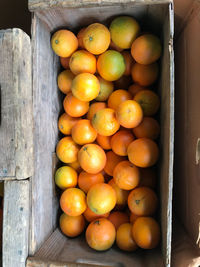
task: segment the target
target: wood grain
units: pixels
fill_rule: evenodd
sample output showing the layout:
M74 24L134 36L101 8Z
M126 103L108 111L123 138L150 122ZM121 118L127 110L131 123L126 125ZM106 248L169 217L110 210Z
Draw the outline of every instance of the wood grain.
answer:
M1 110L0 133L0 151L1 155L0 160L0 180L13 179L25 179L33 175L33 130L32 107L32 94L31 49L30 38L21 29L15 29L11 30L0 30L0 76Z
M16 267L25 267L26 259L28 255L28 246L29 224L29 183L28 179L23 181L4 181L4 198L3 221L3 256L2 260L3 264L3 267L15 266Z

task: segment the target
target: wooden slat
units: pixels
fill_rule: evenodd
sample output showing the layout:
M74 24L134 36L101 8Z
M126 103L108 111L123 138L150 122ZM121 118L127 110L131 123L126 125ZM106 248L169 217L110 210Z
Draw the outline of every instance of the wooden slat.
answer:
M28 246L29 224L29 183L28 179L23 181L4 181L4 198L3 221L3 257L2 261L3 263L3 267L25 267L26 259L28 255Z
M7 179L24 179L30 177L33 173L33 131L32 108L32 94L31 51L30 38L21 29L15 29L11 30L0 30L0 83L1 103L0 114L1 112L0 131L0 180Z

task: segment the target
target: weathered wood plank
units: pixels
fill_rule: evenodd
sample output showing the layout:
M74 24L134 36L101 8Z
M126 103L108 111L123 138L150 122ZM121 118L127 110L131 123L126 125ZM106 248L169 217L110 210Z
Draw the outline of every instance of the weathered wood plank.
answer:
M29 183L28 179L23 181L4 181L4 198L3 221L3 257L2 261L3 263L3 267L25 267L26 259L28 255L28 245L29 223L29 209L30 211L29 202Z
M30 38L21 29L14 29L10 30L0 30L0 70L1 110L0 133L0 180L7 179L24 179L30 177L33 173L33 131L32 108L32 92L31 51Z

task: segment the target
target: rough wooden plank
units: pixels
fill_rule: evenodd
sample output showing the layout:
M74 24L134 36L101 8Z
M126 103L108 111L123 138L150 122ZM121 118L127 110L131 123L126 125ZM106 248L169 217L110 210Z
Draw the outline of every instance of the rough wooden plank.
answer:
M157 4L162 4L172 2L171 0L56 0L58 1L50 0L30 0L28 1L29 5L29 10L31 11L35 11L59 7L64 8L64 7L71 8L85 7L92 6L113 6L113 4L121 4L121 5L132 2L136 5L138 4L142 5Z
M21 29L15 29L11 30L0 30L0 68L1 106L0 137L0 151L1 155L0 160L0 180L5 179L24 179L30 177L33 173L33 131L32 108L32 94L31 51L30 38Z
M26 259L28 255L28 245L29 223L29 183L28 179L23 181L4 181L4 198L3 221L3 267L9 267L13 266L18 267L25 267Z

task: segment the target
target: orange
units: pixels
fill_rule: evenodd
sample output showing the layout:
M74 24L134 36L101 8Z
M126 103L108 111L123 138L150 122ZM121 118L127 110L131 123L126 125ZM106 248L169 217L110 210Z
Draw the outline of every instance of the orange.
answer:
M82 73L89 73L94 74L96 71L96 58L94 55L87 51L83 50L79 50L75 52L74 52L70 58L69 65L71 71L76 75Z
M86 193L88 192L91 187L95 184L102 183L104 183L104 176L101 174L103 173L91 174L84 171L82 171L79 175L78 180L78 184L79 188L85 192Z
M100 218L90 223L86 231L86 240L89 246L94 249L98 251L103 251L108 249L112 246L115 241L116 233L115 229L112 223L108 220L104 218Z
M112 40L111 40L109 49L118 51L119 52L120 52L124 50L118 47L118 46L114 44Z
M95 99L97 101L106 101L111 93L113 92L114 86L112 82L107 81L102 78L102 77L99 76L97 77L100 83L100 91L98 95Z
M104 136L99 134L98 133L97 138L96 140L99 145L105 150L110 150L111 148L111 136Z
M80 120L73 126L71 133L72 135L72 138L76 144L82 145L94 142L97 136L97 132L95 130L92 126L90 120L84 119Z
M133 189L129 195L128 198L128 206L132 213L133 213L136 215L143 216L147 216L152 215L155 213L158 203L158 199L154 191L151 189L147 187L138 187L140 188Z
M123 49L127 49L131 48L132 43L136 38L140 30L140 27L136 20L134 18L127 16L122 16L115 18L112 22L110 26L111 38L114 43L115 44L119 47Z
M159 149L157 145L153 140L146 138L140 138L138 139L133 141L129 146L127 152L128 150L128 157L130 162L139 167L140 167L144 168L153 166L157 161L159 156Z
M69 70L65 70L61 72L58 76L57 83L58 81L58 87L60 90L61 91L65 94L66 94L70 91L71 91L72 80L74 79L75 75Z
M131 94L128 91L120 89L115 91L109 96L108 101L108 107L114 109L116 111L119 105L123 102L127 100L133 99L132 98Z
M154 35L150 34L144 34L137 38L132 44L131 49L131 53L136 62L140 63L145 65L154 63L156 61L160 58L162 49L160 41L158 37Z
M106 218L108 217L110 213L109 212L105 214L99 215L93 212L89 209L89 208L88 206L84 213L83 216L84 214L85 219L89 222L91 222L100 218Z
M115 179L111 179L108 183L115 191L117 199L116 204L118 209L124 208L127 203L128 196L129 192L118 187L114 180Z
M76 187L77 183L77 173L72 167L68 166L63 166L58 169L57 170L55 174L55 182L57 186L63 190L72 187Z
M126 128L133 128L139 125L141 122L143 118L143 112L141 107L136 101L132 100L126 100L119 105L117 109L116 114L117 119L121 126L125 127Z
M123 55L125 62L125 66L126 66L125 70L124 75L127 76L131 75L131 72L132 66L134 62L133 57L132 59L131 53L127 51L123 51L121 54Z
M87 202L88 206L94 213L99 214L104 214L111 211L114 208L116 204L116 199L117 201L115 190L108 184L104 183L100 183L92 186L89 190L87 194Z
M114 226L116 230L120 227L119 226L125 223L128 223L129 221L128 215L124 212L116 211L112 212L111 212L108 218L109 222L110 220L111 222Z
M63 29L64 30L60 30L54 33L51 39L51 45L53 50L58 56L63 57L69 57L78 47L78 40L74 34L71 31Z
M81 190L77 188L68 188L70 189L66 189L62 194L60 200L60 205L63 212L70 216L78 216L82 214L86 209L87 207L85 193Z
M135 139L131 131L127 130L120 130L112 136L111 141L111 147L113 151L114 152L118 155L122 156L126 156L127 154L127 149L130 143Z
M106 108L106 103L102 102L97 102L99 103L92 103L89 108L89 110L87 114L87 119L92 120L93 117L95 113L99 110Z
M79 120L79 118L74 118L70 116L66 113L63 113L59 118L58 123L58 127L61 132L65 135L70 135L71 133L72 128Z
M116 237L116 241L117 245L121 250L128 251L135 251L137 248L138 247L132 236L132 224L128 223L121 224L117 231Z
M80 173L82 169L81 168L79 163L78 160L71 163L69 163L67 164L78 172L76 173Z
M133 98L139 91L147 89L146 88L141 86L137 84L133 84L129 86L128 91L132 94Z
M114 50L108 50L102 54L98 57L97 64L97 68L98 72L102 78L108 81L114 81L119 79L123 74L125 70L125 61L123 56L118 52Z
M148 65L144 65L137 63L135 63L132 68L131 72L132 78L135 83L137 83L142 86L148 86L152 84L157 80L158 76L158 65L157 63L153 63Z
M156 186L156 173L154 169L152 168L140 168L141 177L139 186L143 186L152 188L153 190Z
M98 173L104 169L106 162L106 155L103 149L99 146L95 144L86 144L88 145L84 145L80 150L78 154L78 159L82 169L89 173L94 174Z
M136 137L138 138L142 138L144 137L149 138L154 140L158 138L160 131L160 127L158 123L154 118L148 117L144 117L143 120L137 127L133 128L133 132Z
M82 101L73 96L72 93L69 93L65 98L63 102L64 109L66 113L70 116L75 117L80 117L87 113L89 109L89 102Z
M85 29L87 28L85 27L83 28L78 32L77 36L78 40L78 44L79 48L80 48L84 49L83 38Z
M132 78L131 76L127 76L123 75L124 76L121 76L118 80L114 81L114 85L115 89L119 89L123 88L123 89L127 90L130 85L132 82Z
M130 223L134 224L133 223L137 220L136 219L141 216L137 215L133 214L135 213L131 213L130 218Z
M77 160L78 153L79 149L79 146L73 141L71 137L63 137L58 143L56 147L56 152L57 156L62 162L67 163L71 163Z
M160 239L160 228L158 224L153 218L149 217L141 217L137 219L133 225L132 230L132 235L134 239L138 246L144 249L152 249L156 247L159 243Z
M69 67L69 63L70 57L60 57L60 62L62 66L64 69L68 69Z
M60 227L62 232L67 236L71 237L75 237L81 234L83 231L85 227L85 220L83 216L84 215L74 216L70 216L64 213L60 216Z
M106 26L102 25L104 24L97 23L93 23L86 28L83 34L83 44L85 48L86 49L91 53L97 55L101 54L108 49L108 48L110 44L110 33Z
M116 165L120 162L126 159L125 158L125 157L120 156L115 154L113 151L110 151L106 153L106 155L107 159L106 164L104 168L104 170L108 175L113 176L113 172Z
M134 100L139 103L143 110L144 117L145 116L152 116L156 114L158 110L160 105L160 101L158 95L153 92L154 91L148 90L144 90L139 92L135 95Z
M80 73L82 74L78 74L74 79L72 83L71 89L74 96L78 99L82 101L90 101L94 99L98 96L100 89L100 84L96 76L92 74L88 73Z
M119 163L118 163L114 169L113 176L115 182L119 188L126 190L130 190L134 188L139 185L140 179L140 173L139 169L130 162L128 161L123 161Z
M110 136L114 134L119 129L120 125L116 118L114 110L109 108L105 108L101 110L98 110L94 115L92 119L92 124L98 134L106 136Z

